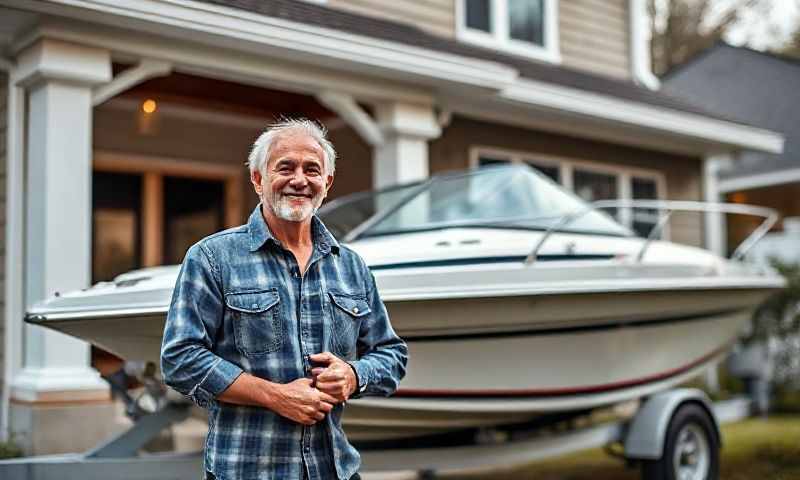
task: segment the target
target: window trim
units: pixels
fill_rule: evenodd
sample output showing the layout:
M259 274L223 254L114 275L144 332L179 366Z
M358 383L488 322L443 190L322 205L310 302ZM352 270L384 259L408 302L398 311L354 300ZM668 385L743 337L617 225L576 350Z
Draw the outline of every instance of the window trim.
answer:
M509 34L508 9L508 0L489 0L491 20L490 24L491 32L485 32L467 27L466 22L466 0L456 0L456 35L459 40L484 47L551 63L561 63L558 22L558 0L544 0L545 17L543 23L544 33L542 46L520 40L510 38Z
M530 162L540 163L544 166L558 166L561 186L574 193L574 172L576 168L581 170L615 176L617 183L618 198L628 200L632 199L633 186L632 181L634 177L652 180L656 183L656 195L658 200L665 200L667 196L667 188L666 175L662 172L657 170L631 166L601 163L586 159L518 150L479 145L469 147L469 168L479 168L480 157L485 156L501 159L508 158L511 163L518 164ZM620 209L620 223L630 228L634 227L631 209ZM660 238L669 242L670 236L669 221L663 227Z
M242 186L245 169L237 165L217 164L193 160L101 150L93 150L93 171L142 175L142 230L141 262L143 267L162 265L164 247L161 233L163 208L163 177L167 176L220 181L224 183L224 227L228 228L240 225L243 205Z

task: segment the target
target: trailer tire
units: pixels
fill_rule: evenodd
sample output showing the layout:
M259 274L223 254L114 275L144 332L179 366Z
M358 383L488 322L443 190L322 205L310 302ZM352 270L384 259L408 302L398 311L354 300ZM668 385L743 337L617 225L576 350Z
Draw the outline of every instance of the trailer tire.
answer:
M644 461L642 465L642 480L719 480L719 443L713 421L707 411L699 405L694 403L687 403L679 408L673 416L668 427L664 444L664 450L660 459Z

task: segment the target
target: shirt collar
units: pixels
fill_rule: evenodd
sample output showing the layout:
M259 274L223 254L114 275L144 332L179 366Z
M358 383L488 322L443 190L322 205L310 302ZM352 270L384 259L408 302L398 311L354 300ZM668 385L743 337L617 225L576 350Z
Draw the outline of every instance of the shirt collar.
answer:
M270 242L280 246L280 243L272 234L263 216L261 209L261 203L259 203L251 214L248 221L248 229L250 236L250 252L258 251L265 243ZM315 214L312 218L312 232L314 245L324 253L332 252L338 255L340 247L335 237L328 230L320 219Z

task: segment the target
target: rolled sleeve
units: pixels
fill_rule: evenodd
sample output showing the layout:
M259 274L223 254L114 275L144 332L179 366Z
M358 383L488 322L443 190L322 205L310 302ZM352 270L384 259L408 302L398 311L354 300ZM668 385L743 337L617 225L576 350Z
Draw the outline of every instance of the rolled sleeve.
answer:
M213 353L213 341L222 325L224 312L222 291L210 254L198 243L188 251L177 280L165 327L161 353L161 368L165 383L179 392L189 396L199 406L206 407L242 373L241 368Z
M218 357L218 361L208 370L207 374L188 394L197 405L207 407L215 398L229 387L243 371L241 368L230 362Z

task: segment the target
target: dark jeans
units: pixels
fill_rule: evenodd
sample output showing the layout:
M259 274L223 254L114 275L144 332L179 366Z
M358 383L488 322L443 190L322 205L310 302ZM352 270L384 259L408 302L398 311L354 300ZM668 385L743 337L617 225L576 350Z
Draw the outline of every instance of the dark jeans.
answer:
M205 471L205 475L204 480L216 480L216 478L213 473ZM356 473L349 479L352 480L361 480L360 474Z

